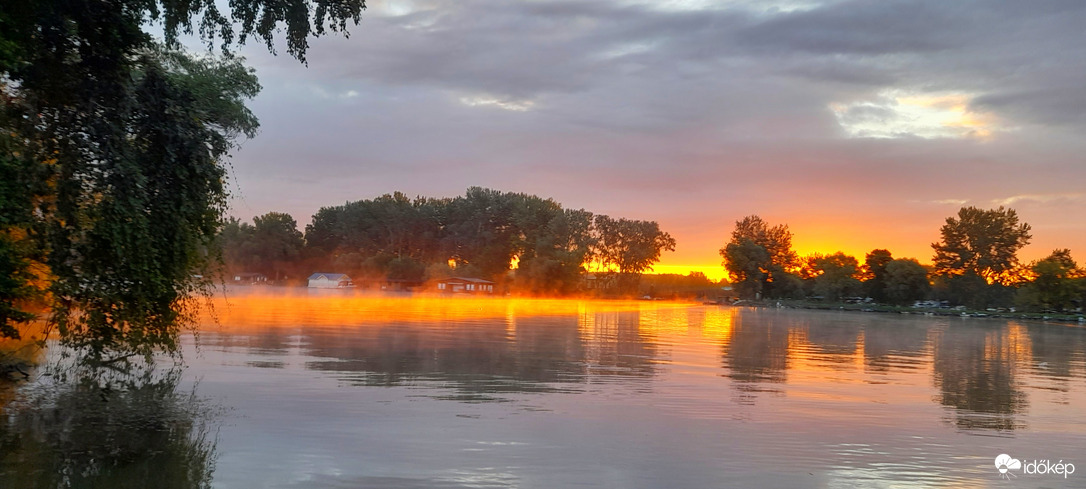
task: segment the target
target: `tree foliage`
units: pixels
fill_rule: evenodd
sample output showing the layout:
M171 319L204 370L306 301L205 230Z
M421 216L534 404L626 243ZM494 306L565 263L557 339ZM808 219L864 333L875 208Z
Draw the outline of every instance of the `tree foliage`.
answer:
M235 219L229 219L223 227L220 239L225 263L229 269L240 272L257 272L276 280L284 279L286 270L293 271L303 251L305 244L302 233L298 230L296 221L287 213L271 212L254 218L254 224L243 223Z
M953 302L980 309L1006 301L1010 285L1018 280L1016 272L1018 266L1017 251L1030 242L1030 225L1020 222L1014 209L999 208L990 210L983 210L973 207L963 207L956 217L947 218L941 229L941 241L932 244L934 251L934 273L945 286L946 296Z
M56 148L59 178L55 220L51 222L52 251L48 262L57 277L52 288L58 300L54 311L62 336L75 347L87 347L94 355L107 348L133 348L146 355L153 344L171 348L184 300L199 292L201 284L190 277L209 267L208 254L226 206L225 171L221 163L238 133L254 134L256 122L241 100L254 95L259 87L253 74L236 60L194 59L172 51L146 51L135 59L130 84L119 89L124 102L100 118L91 140L87 140L82 123L71 127L54 122ZM78 149L70 144L80 140Z
M810 264L814 275L811 280L813 284L812 290L814 294L832 300L837 300L858 294L863 286L858 278L859 272L859 264L858 259L840 252L829 255L815 257Z
M1047 257L1031 264L1030 270L1034 275L1034 280L1022 286L1019 292L1018 303L1026 309L1040 311L1050 311L1061 312L1079 305L1084 291L1082 277L1083 273L1073 259L1068 249L1056 249Z
M43 223L37 216L36 210L45 203L43 199L46 189L46 183L40 174L45 168L27 156L25 144L9 132L5 131L0 136L0 337L21 338L20 327L37 317L33 311L35 302L42 302L46 294L48 270L44 263L45 259L44 244L40 238ZM0 111L0 128L10 128L9 111ZM0 90L1 104L6 105L11 103L6 91Z
M784 297L792 294L798 281L790 272L799 265L798 257L791 247L792 234L786 225L771 226L759 216L753 215L736 222L730 241L720 251L726 268L741 297L747 298L764 297Z
M523 253L519 257L516 275L518 289L536 293L562 295L571 293L577 290L581 274L590 260L596 243L593 233L593 214L583 209L564 209L549 216L544 225L538 228L533 237L526 236Z
M930 284L927 269L914 259L895 259L885 264L884 269L883 294L886 300L894 304L906 305L925 298L930 292Z
M881 302L886 300L886 267L890 262L894 260L890 251L885 249L874 249L865 256L865 261L863 273L865 281L865 290L866 294L877 302Z
M658 261L663 251L674 251L676 242L669 234L660 230L656 222L623 219L613 219L605 215L596 215L594 223L598 239L595 250L597 260L603 270L615 270L618 274L619 291L628 292L635 291L640 275Z
M305 237L308 254L324 265L365 278L419 280L433 276L452 274L503 281L516 290L540 294L567 294L575 291L588 263L595 263L598 269L618 273L625 286L658 261L663 250L674 250L674 239L660 230L657 223L599 216L583 209L565 209L556 201L532 195L471 187L460 197L440 199L418 197L411 199L399 192L375 198L320 209L306 229ZM517 267L510 280L508 273L515 261ZM445 267L451 261L456 270Z
M935 254L933 259L935 274L947 276L976 275L991 283L1000 281L1018 265L1017 251L1029 243L1031 237L1029 224L1020 223L1016 211L1001 206L997 209L983 210L973 207L963 207L956 218L950 216L940 230L942 241L932 244Z
M280 29L286 32L288 52L304 61L308 37L345 28L348 21L358 22L363 0L254 0L230 2L228 17L214 1L175 2L148 0L29 1L0 4L0 91L5 101L0 119L3 144L14 148L1 171L18 166L20 175L27 175L29 192L6 194L6 204L18 218L4 222L0 264L11 269L10 280L0 284L0 311L16 311L36 276L49 276L54 318L65 342L97 360L107 352L149 354L158 349L175 350L178 326L204 285L192 279L207 267L226 201L224 159L237 137L254 135L257 121L242 103L260 88L251 70L229 55L229 48L253 35L269 44ZM191 56L176 49L179 33L198 33L206 42L222 41L225 57ZM160 47L144 29L155 20L163 25L167 44ZM26 316L6 312L0 333L11 335L12 325ZM48 273L28 273L37 254L49 267Z

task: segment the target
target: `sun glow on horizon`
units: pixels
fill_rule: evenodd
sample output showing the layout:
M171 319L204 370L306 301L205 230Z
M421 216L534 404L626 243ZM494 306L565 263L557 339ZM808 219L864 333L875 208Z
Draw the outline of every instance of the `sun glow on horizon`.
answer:
M654 265L648 273L657 274L672 274L687 275L693 272L700 272L706 275L710 280L717 281L722 280L727 278L727 274L722 264L718 263L715 265L682 265L660 264Z

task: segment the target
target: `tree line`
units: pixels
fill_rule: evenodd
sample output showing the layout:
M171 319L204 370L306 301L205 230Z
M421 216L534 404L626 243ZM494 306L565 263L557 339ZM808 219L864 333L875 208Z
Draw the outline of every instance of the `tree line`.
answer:
M895 258L888 249L876 249L867 253L862 264L857 258L840 252L801 257L791 248L792 234L786 225L771 225L758 216L749 216L737 222L729 240L720 250L724 266L731 278L735 292L743 299L808 299L839 301L849 298L869 299L881 303L906 305L923 300L935 300L976 309L1016 307L1023 310L1062 312L1082 308L1086 300L1086 270L1080 269L1067 249L1056 249L1046 258L1026 264L1020 262L1016 254L1032 239L1029 224L1020 223L1016 211L1002 207L986 210L964 206L940 228L940 240L933 244L932 266L921 265L915 258Z
M461 196L450 198L409 197L399 192L320 209L302 234L292 216L275 212L256 217L251 225L234 219L227 222L220 236L224 259L229 270L262 273L274 280L297 279L316 271L346 273L358 281L420 283L430 279L456 276L489 279L510 290L536 294L568 295L583 288L583 275L591 270L607 291L623 295L636 292L641 274L658 262L663 252L675 250L675 240L655 222L612 217L580 209L566 209L556 201L532 195L474 187Z

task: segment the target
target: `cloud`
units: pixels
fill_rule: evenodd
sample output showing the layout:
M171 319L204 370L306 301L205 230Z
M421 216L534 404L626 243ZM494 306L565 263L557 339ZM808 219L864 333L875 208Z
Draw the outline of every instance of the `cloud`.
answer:
M912 94L893 91L879 93L878 99L847 104L829 104L842 127L852 137L894 138L905 137L936 138L965 138L986 139L992 136L993 131L1001 129L992 115L974 112L969 109L972 96L958 93Z
M930 201L932 203L942 205L946 205L961 206L969 202L969 199L940 199L936 200Z
M961 43L968 34L961 29L961 18L968 13L963 8L945 4L936 5L928 2L904 1L852 1L834 4L819 8L785 13L747 27L738 36L745 45L766 51L839 55L846 54L869 56L905 53L929 53L949 49Z
M1086 125L1086 99L1083 95L1081 85L1072 87L1049 87L1042 90L1034 89L1007 91L979 97L971 102L971 106L980 110L1005 113L1024 122L1048 123L1055 125L1064 125L1081 126ZM1079 81L1086 83L1086 79Z
M522 112L530 110L535 106L535 102L530 100L518 100L505 98L501 98L488 95L478 95L476 96L467 96L458 98L461 104L472 107L495 107L500 109L518 112Z
M999 206L1011 206L1022 203L1027 203L1047 205L1052 204L1064 204L1072 202L1081 202L1086 200L1086 194L1082 193L1059 193L1055 194L1025 194L1015 195L1000 199L993 199L991 204Z
M308 68L253 44L245 49L267 90L251 104L262 122L262 136L246 144L233 160L238 181L251 213L288 209L303 223L319 207L402 189L410 194L452 196L473 185L537 193L570 205L618 215L652 219L704 233L704 222L729 224L751 212L815 220L831 211L865 222L883 222L896 205L938 224L947 204L1053 202L1021 197L1075 193L1086 175L1083 165L1086 91L1086 4L1078 0L1027 2L971 1L678 1L620 0L608 1L388 0L372 3L349 39L328 37L312 40ZM906 237L926 228L899 209L893 225Z

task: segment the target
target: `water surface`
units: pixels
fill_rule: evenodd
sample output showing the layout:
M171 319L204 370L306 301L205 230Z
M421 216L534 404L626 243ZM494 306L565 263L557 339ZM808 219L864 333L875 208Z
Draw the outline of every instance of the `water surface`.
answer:
M1086 330L1070 326L1000 320L738 308L667 303L441 298L367 297L337 290L311 293L234 297L185 349L186 370L173 387L222 408L211 437L196 429L170 431L196 443L172 443L179 459L202 465L190 488L205 480L215 487L534 488L577 487L655 488L666 487L1086 487ZM1003 452L1025 461L1044 459L1077 463L1079 472L1068 477L1024 475L1003 481L992 460ZM9 462L3 468L7 478L18 472Z

